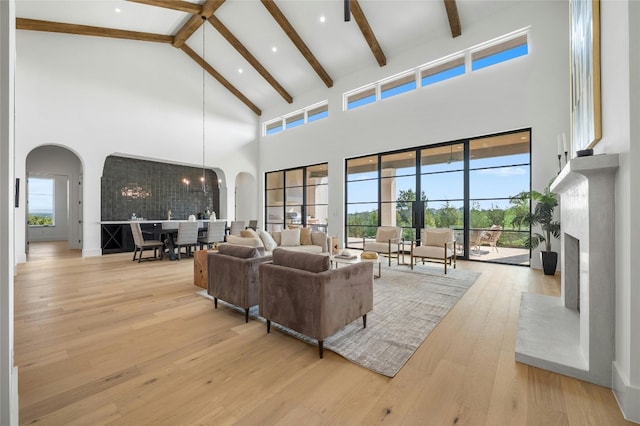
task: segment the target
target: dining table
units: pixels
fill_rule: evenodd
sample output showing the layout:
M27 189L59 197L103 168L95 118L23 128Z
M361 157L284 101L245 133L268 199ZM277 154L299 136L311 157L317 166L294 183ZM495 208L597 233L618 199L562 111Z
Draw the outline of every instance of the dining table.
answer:
M177 259L175 251L175 240L177 236L180 222L190 222L187 220L173 220L169 221L162 221L162 230L159 230L160 234L160 240L166 243L166 248L168 252L170 260L175 260ZM198 236L203 232L207 232L208 227L207 220L196 220L198 223ZM217 219L216 221L221 221L221 219Z

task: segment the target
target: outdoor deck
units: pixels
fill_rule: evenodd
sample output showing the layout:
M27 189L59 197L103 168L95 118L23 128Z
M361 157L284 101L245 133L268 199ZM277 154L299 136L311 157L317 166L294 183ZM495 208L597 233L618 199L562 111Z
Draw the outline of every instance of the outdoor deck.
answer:
M494 248L487 246L481 246L476 250L471 250L469 256L469 260L476 261L484 261L500 263L512 265L529 265L530 261L529 254L529 250L520 248L504 247L498 247L496 252ZM362 250L363 245L361 238L349 238L348 248L351 249ZM405 262L409 263L409 248L408 245L405 249ZM462 251L458 251L458 256L462 255Z

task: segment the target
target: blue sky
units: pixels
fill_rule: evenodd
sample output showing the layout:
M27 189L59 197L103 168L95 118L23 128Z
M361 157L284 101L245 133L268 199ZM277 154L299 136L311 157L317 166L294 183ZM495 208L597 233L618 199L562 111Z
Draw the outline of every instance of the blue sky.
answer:
M492 199L491 201L480 201L480 208L490 208L493 203L505 208L509 206L508 200L498 202L493 199L505 198L530 189L530 171L528 154L515 155L474 160L470 160L470 199ZM429 200L435 200L428 206L436 208L442 207L443 200L461 200L464 195L462 162L458 161L450 164L443 163L424 167L422 171L428 173L421 176L422 189ZM348 183L348 203L377 201L376 180L362 180ZM401 190L412 189L415 193L415 177L411 175L399 177L403 174L413 173L415 169L398 169L396 173L396 195ZM357 179L367 179L375 178L376 173L365 173L357 176ZM351 206L358 211L365 211L370 210L371 204L364 206ZM348 178L353 181L354 176Z
M34 212L50 212L52 205L52 197L54 193L54 180L50 178L45 178L29 177L28 181L29 185L29 211Z

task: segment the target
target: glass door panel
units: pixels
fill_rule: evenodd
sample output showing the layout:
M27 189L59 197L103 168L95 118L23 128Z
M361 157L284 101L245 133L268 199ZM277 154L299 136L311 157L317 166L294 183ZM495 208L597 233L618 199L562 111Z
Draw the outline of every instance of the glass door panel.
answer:
M464 218L464 143L455 143L423 149L420 152L420 181L421 195L426 202L424 209L424 223L416 229L416 237L421 238L421 227L453 228L457 240L460 236L463 241Z
M526 245L529 229L518 224L514 219L521 214L529 211L529 203L510 199L517 194L530 191L530 131L526 131L469 140L469 236L468 255L471 260L486 260L504 263L529 265L530 252Z
M381 197L380 212L381 219L380 224L383 226L399 226L403 228L403 234L406 234L407 238L412 235L412 203L416 198L416 150L397 153L382 155L381 162L380 197Z

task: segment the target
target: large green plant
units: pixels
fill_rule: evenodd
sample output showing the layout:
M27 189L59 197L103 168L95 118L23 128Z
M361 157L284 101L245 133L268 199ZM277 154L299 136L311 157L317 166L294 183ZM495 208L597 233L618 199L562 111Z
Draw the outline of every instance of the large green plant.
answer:
M558 205L558 199L556 194L551 191L548 185L542 193L534 190L530 192L522 192L510 198L511 202L517 204L533 200L535 204L532 211L521 211L517 213L511 221L511 225L520 228L524 225L534 226L539 225L543 233L534 233L528 238L526 244L531 250L544 243L546 252L551 252L551 244L552 238L559 238L560 234L560 222L555 220L553 214L555 209Z

